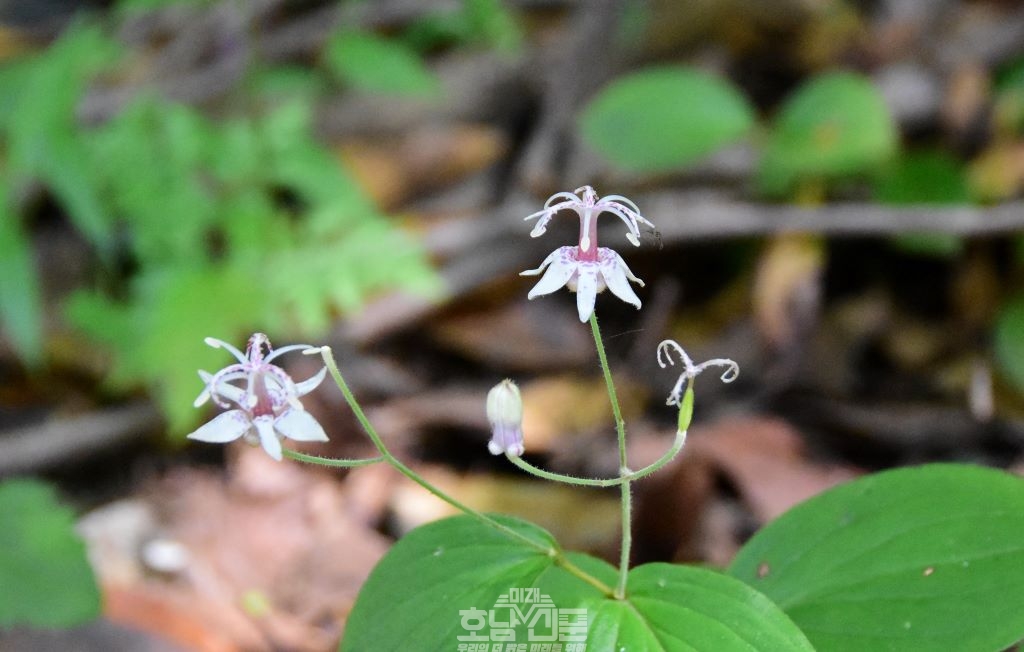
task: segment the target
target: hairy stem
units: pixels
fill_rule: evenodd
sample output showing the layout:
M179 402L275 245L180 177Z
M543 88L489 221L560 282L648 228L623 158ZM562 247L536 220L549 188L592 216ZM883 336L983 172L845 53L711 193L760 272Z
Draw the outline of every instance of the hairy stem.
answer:
M516 456L506 454L507 458L515 465L524 471L545 479L579 486L598 487L605 488L619 486L626 482L633 482L654 473L673 459L682 449L685 444L687 432L681 429L676 435L672 447L657 460L643 469L625 474L615 478L601 479L584 478L551 472L537 467Z
M622 535L618 583L613 596L620 600L625 598L632 541L631 533L632 503L630 472L627 462L625 436L625 426L602 339L595 311L591 314L590 323L600 363L604 377L615 422L618 441L620 477L622 481L620 485L622 523Z

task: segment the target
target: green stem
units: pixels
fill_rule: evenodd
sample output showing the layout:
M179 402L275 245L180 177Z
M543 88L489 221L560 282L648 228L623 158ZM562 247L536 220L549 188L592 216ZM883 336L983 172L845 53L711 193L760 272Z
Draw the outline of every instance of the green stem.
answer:
M618 583L614 593L615 598L621 600L625 598L632 542L631 527L632 500L628 466L626 453L625 426L602 339L595 311L591 314L590 323L598 355L605 381L615 421L618 441L620 477L623 481L620 485L622 522L622 537Z
M380 462L386 459L382 456L364 459L343 459L329 458L307 454L284 448L283 453L285 457L299 461L331 467L351 468L364 466Z
M395 457L387 448L382 439L368 419L343 377L337 365L330 347L324 346L316 350L310 350L305 353L312 354L319 351L329 372L361 426L381 454L381 459L436 497L466 514L516 540L554 559L557 565L603 592L607 596L613 596L613 590L601 581L587 573L571 562L559 548L541 543L462 503L436 487Z
M685 430L677 431L675 440L671 448L656 461L640 470L626 474L616 478L604 479L596 479L584 478L551 472L537 467L516 456L510 455L505 455L514 465L527 472L545 479L581 486L596 487L604 488L618 486L626 482L632 482L652 474L664 466L674 458L684 446L687 434Z

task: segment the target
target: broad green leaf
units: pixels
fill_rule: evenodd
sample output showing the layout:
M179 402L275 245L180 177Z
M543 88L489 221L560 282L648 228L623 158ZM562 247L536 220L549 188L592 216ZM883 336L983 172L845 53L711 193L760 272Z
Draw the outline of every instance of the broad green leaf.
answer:
M70 627L93 619L100 614L100 594L85 552L85 547L74 531L74 518L70 510L59 504L52 489L43 483L27 480L9 480L0 484L0 581L0 629L15 625L28 625L40 627Z
M528 588L553 567L552 558L537 549L488 527L469 517L456 517L432 523L414 530L397 542L373 571L361 591L347 622L341 650L432 650L455 649L458 635L465 634L459 610L490 609L501 595L511 588ZM528 523L510 518L498 518L502 523L546 548L557 545L548 533Z
M765 527L740 552L728 572L751 585L780 605L819 650L860 652L864 650L999 652L1024 637L1024 480L999 471L972 466L940 464L896 470L865 477L808 500Z
M415 52L399 41L376 36L365 32L343 31L334 36L326 47L325 55L328 68L342 81L360 90L388 94L415 96L434 96L439 93L440 83Z
M414 530L398 542L371 573L347 622L341 650L433 650L456 649L460 637L473 634L498 640L502 629L514 629L516 643L537 642L532 636L555 633L536 619L543 603L567 618L574 609L570 621L581 627L576 633L585 636L586 650L743 652L760 651L798 652L812 650L806 639L784 613L754 589L728 576L702 569L664 564L645 565L631 571L628 585L629 601L616 601L577 574L569 572L552 557L464 515L435 522ZM615 586L616 570L603 561L575 553L567 555L574 565L606 586ZM543 546L556 546L549 534L532 524L501 516L500 522ZM478 615L493 612L493 622L468 619L470 609ZM524 618L518 623L508 621L514 604ZM499 627L498 622L510 623L508 628ZM521 591L518 601L512 591Z
M27 364L34 365L41 361L43 348L41 299L30 241L24 232L19 216L15 215L9 204L6 187L0 182L0 323L21 359Z
M882 97L867 78L846 71L822 74L801 87L782 107L772 126L760 164L758 182L764 192L774 195L789 194L797 184L866 173L884 162L897 151L896 128Z
M585 141L615 165L631 170L656 171L675 169L689 164L744 135L753 124L753 111L741 94L725 80L692 69L676 67L659 67L644 70L616 80L603 89L585 108L580 119L580 130Z
M658 563L640 566L631 570L628 582L628 602L605 600L596 612L587 649L602 650L648 650L721 652L746 650L799 652L813 650L806 638L781 610L767 598L750 587L723 574L702 568Z
M1007 302L1002 308L996 320L994 339L994 349L995 357L1002 370L1013 383L1019 391L1024 392L1024 296L1019 296Z

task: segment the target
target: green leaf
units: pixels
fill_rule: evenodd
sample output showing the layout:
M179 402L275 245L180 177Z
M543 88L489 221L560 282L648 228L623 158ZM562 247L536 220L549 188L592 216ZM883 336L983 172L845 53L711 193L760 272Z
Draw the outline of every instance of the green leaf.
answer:
M635 171L660 171L678 168L689 164L744 135L753 124L753 111L741 94L726 81L693 69L674 67L648 69L617 79L601 91L585 108L580 119L581 134L585 141L615 165Z
M514 17L503 4L500 0L463 0L462 14L465 18L470 39L491 44L498 49L508 52L516 52L522 44L523 35Z
M8 200L6 187L0 182L0 322L20 358L29 365L37 365L41 360L43 351L41 299L31 244L22 227L20 218L11 209Z
M834 72L821 75L805 84L784 104L772 126L760 164L758 182L763 191L774 196L790 193L796 184L865 173L886 161L897 149L896 129L882 97L869 80L859 75L846 72Z
M36 176L45 183L67 210L70 218L83 234L104 254L110 254L112 221L97 190L97 173L81 140L75 115L76 107L89 79L112 60L117 50L115 43L95 28L79 24L73 26L31 64L30 71L22 82L9 122L9 159L12 176Z
M342 81L360 90L378 93L411 96L436 96L440 90L440 82L415 52L399 41L380 37L362 32L343 31L334 36L327 45L325 53L327 67Z
M964 250L964 244L962 238L954 234L942 233L921 232L919 233L910 233L894 237L890 242L898 249L910 254L946 259L954 258Z
M630 571L627 602L616 600L556 562L555 558L464 515L419 527L398 542L371 573L347 622L341 650L456 649L460 637L475 633L485 638L500 636L500 627L462 620L467 611L488 612L494 609L497 620L507 622L511 607L494 607L503 595L531 620L529 608L547 595L554 610L583 609L587 650L676 650L715 652L764 651L797 652L812 649L795 625L763 595L733 578L707 570L666 564L645 565ZM580 554L569 554L572 563L607 586L614 585L617 572L605 562ZM548 548L556 545L550 535L532 524L506 517L497 520L524 536ZM530 642L528 622L513 626L517 643ZM538 589L531 599L516 600L510 590Z
M460 609L489 609L501 594L513 587L532 587L540 576L552 570L552 558L469 517L456 517L432 523L414 530L397 542L373 571L361 591L346 624L341 650L440 650L454 647L462 633ZM502 523L544 547L556 546L550 534L528 523L509 518L498 518Z
M962 164L943 151L922 151L905 154L874 178L874 198L881 203L893 205L964 205L972 203L970 193ZM890 241L894 246L908 253L941 258L950 258L959 254L963 249L962 237L947 233L913 233L895 237Z
M598 650L696 650L709 652L750 650L809 651L813 649L803 634L770 600L750 587L723 574L702 568L658 563L644 565L631 570L628 583L629 602L604 600L595 617L587 648Z
M924 151L905 154L875 178L874 194L877 201L891 205L964 205L972 203L963 167L956 159L941 151Z
M879 473L847 484L804 502L764 528L740 552L728 572L764 593L784 609L818 649L831 651L896 650L904 652L959 650L998 652L1024 637L1024 489L1024 480L995 470L963 465L931 465Z
M85 547L74 531L74 518L72 512L58 503L54 491L45 484L29 480L10 480L0 484L0 572L0 629L15 625L30 625L40 627L71 627L99 616L101 604L99 591L85 553Z
M96 159L103 161L105 183L115 206L129 229L134 251L144 266L161 265L181 261L189 264L202 258L216 208L209 180L203 174L203 165L218 141L206 120L190 108L148 99L142 99L134 102L115 118L91 134L90 143Z
M1006 375L1020 392L1024 392L1024 296L1019 296L1005 303L996 319L994 341L994 351L996 360Z

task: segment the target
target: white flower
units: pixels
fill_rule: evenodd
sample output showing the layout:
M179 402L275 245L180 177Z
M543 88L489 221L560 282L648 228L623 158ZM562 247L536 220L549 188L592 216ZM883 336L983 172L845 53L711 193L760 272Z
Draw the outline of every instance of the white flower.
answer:
M627 239L639 247L640 224L654 228L653 224L643 217L633 202L619 195L612 195L600 198L591 186L582 186L572 193L562 192L553 195L544 203L544 209L524 219L528 220L540 218L531 233L532 238L544 234L548 224L558 211L569 210L576 212L580 219L580 234L578 246L561 247L550 254L537 269L524 271L520 275L544 275L529 293L528 298L549 294L564 286L577 293L577 306L580 320L586 322L593 314L596 295L607 287L620 299L640 308L641 303L628 281L644 286L640 279L634 276L618 253L611 249L597 246L597 217L603 213L610 213L620 218L627 225Z
M298 398L314 390L326 376L325 368L306 381L296 384L281 367L269 363L285 352L314 348L307 345L292 345L273 350L266 335L257 332L250 338L245 355L228 343L212 338L206 338L207 345L228 350L239 361L213 374L200 370L199 374L206 386L194 403L197 408L211 398L217 405L229 409L190 434L187 438L212 443L225 443L241 438L253 445L260 445L274 459L279 460L283 457L281 439L285 437L298 441L327 441L327 436L318 422L304 410ZM234 385L231 381L244 381L244 386Z
M657 346L657 360L662 369L675 364L670 354L673 349L677 353L685 368L676 383L666 402L667 405L679 405L683 392L683 383L693 379L707 368L716 366L726 368L721 376L721 380L726 383L730 383L738 377L739 367L737 363L730 359L713 359L695 366L692 360L678 343L673 340L664 340Z
M580 247L564 246L551 253L537 269L523 271L520 275L525 276L544 274L528 295L529 299L552 293L564 286L577 293L577 305L580 322L587 322L593 312L597 294L608 288L615 296L639 309L642 303L628 282L632 281L643 287L643 281L634 276L620 255L610 248L600 247L596 248L596 260L580 260Z
M489 451L494 455L506 454L517 457L521 456L525 452L522 429L523 408L520 393L516 385L512 380L506 379L491 389L487 395L486 406L487 417L492 428L492 437L488 444Z

